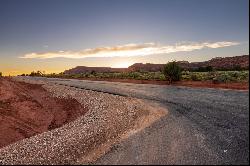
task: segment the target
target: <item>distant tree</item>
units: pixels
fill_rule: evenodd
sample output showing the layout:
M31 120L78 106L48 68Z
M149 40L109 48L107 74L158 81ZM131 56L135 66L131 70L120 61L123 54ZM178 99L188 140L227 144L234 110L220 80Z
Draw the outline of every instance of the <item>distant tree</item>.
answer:
M206 72L206 67L199 67L197 70L197 72Z
M29 76L43 76L43 73L40 71L34 72L36 71L32 71Z
M0 72L0 77L2 77L2 72Z
M163 74L164 74L166 79L171 83L174 81L179 81L181 76L181 72L182 70L180 66L178 65L176 61L172 61L174 62L170 62L165 65L163 70Z
M21 74L21 76L25 76L25 74Z
M33 71L32 71L29 76L35 76L36 74L35 73L37 72Z
M211 66L207 66L205 67L200 67L194 70L194 71L199 72L209 72L213 71L213 67Z
M195 74L191 74L191 80L194 81L198 81L199 80L197 75Z
M213 67L211 66L207 66L206 69L207 72L209 72L213 71Z
M90 73L90 74L95 75L96 73L96 71L92 70Z
M234 71L241 71L242 69L243 68L239 65L235 65L233 68Z

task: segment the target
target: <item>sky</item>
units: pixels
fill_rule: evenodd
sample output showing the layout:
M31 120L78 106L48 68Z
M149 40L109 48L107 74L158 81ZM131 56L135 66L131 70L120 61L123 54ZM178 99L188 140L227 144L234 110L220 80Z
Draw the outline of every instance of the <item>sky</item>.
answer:
M38 70L45 71L46 73L59 72L78 66L96 66L127 67L135 63L166 63L173 60L186 60L190 62L204 61L216 57L220 57L237 56L249 53L249 0L0 0L0 71L5 75L15 75Z

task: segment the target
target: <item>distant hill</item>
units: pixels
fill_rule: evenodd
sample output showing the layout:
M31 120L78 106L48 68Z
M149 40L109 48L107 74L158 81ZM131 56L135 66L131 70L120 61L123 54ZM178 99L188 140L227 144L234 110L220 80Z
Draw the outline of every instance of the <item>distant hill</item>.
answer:
M249 69L249 55L241 55L243 56L225 57L217 57L212 59L208 61L200 62L191 62L193 63L185 62L178 62L181 67L185 69L190 69L188 70L197 69L203 67L211 66L212 67L215 69L220 70L227 70L244 69Z
M77 67L67 70L64 71L64 74L73 74L88 73L96 72L97 73L102 73L117 72L123 72L127 71L127 68L119 68L103 67L93 67L81 66L77 66Z
M210 66L218 70L228 70L245 69L249 69L249 55L241 55L243 56L225 57L217 57L212 59L208 61L200 62L193 62L189 63L188 61L179 61L177 62L183 69L188 70L197 70L200 68L202 68ZM67 70L64 71L64 74L78 74L82 73L101 72L103 73L108 72L126 72L139 71L152 72L161 71L163 68L165 64L157 64L145 63L147 64L140 63L136 63L126 68L121 68L101 67L94 67L78 66L74 68Z

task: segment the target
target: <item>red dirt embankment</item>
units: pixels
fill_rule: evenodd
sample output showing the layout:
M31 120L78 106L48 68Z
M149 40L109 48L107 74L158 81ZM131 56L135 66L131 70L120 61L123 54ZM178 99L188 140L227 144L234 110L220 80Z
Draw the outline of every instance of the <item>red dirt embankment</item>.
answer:
M40 85L36 85L12 81L11 79L4 78L0 78L0 148L4 146L8 145L22 139L27 138L40 133L62 126L64 124L74 120L81 115L85 114L87 110L79 103L74 99L61 99L53 97Z
M249 90L249 83L247 82L239 82L221 83L216 83L216 84L211 81L177 81L179 82L175 82L171 85L182 86L195 87L214 88L228 89L241 90ZM148 80L144 80L126 79L119 79L101 78L78 78L76 79L83 80L101 81L118 82L129 83L144 84L148 84L165 85L169 85L169 82L167 81ZM73 79L75 78L70 78Z

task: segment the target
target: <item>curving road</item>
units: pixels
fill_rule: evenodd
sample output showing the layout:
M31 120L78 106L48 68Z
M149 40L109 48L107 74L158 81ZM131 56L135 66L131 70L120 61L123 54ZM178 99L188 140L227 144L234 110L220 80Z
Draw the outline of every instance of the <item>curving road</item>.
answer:
M134 135L113 147L111 151L98 160L95 164L249 164L249 91L222 90L205 88L196 88L169 86L142 84L136 84L98 81L76 80L51 78L31 77L26 77L26 79L42 80L46 80L50 82L79 88L88 89L126 96L130 96L142 99L148 100L148 102L156 102L169 109L169 114L141 132Z

